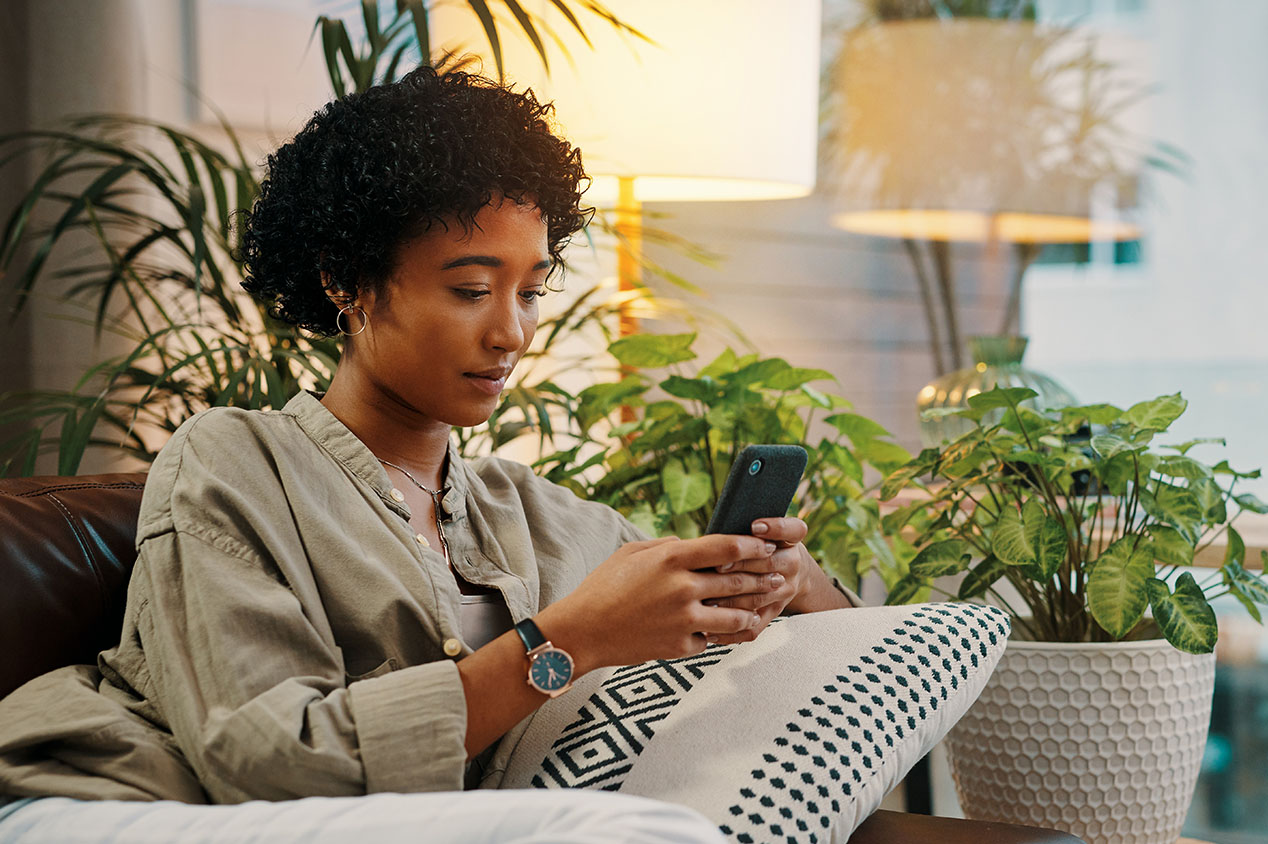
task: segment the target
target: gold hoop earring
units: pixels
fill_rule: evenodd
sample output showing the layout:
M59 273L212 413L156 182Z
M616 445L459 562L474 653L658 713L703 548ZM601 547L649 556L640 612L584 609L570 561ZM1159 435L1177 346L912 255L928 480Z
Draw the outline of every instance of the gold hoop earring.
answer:
M360 306L353 304L349 304L340 308L339 312L336 318L336 326L338 331L345 336L356 336L364 332L369 323L368 314ZM340 320L345 317L358 311L361 321L361 325L359 329L355 331L349 331Z

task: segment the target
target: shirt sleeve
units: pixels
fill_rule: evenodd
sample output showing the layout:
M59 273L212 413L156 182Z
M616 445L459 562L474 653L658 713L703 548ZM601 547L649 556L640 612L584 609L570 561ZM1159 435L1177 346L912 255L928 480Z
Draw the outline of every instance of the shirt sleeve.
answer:
M461 790L465 765L466 701L455 662L445 660L393 670L386 663L365 679L350 679L311 577L311 569L281 489L242 464L255 458L249 442L237 449L214 449L225 457L212 457L205 437L195 449L185 442L177 473L171 461L157 460L153 477L168 504L151 502L151 520L143 526L131 600L139 600L138 633L145 655L144 696L152 701L214 802L288 799L314 795L353 795L379 791ZM201 505L204 515L196 517L191 508Z
M138 568L149 576L150 599L140 613L140 630L156 701L181 749L215 802L288 799L312 795L352 795L378 791L461 790L465 760L466 704L456 664L447 660L407 668L347 684L341 653L309 621L295 596L257 561L246 560L197 536L174 532L144 542ZM162 565L145 565L160 556Z

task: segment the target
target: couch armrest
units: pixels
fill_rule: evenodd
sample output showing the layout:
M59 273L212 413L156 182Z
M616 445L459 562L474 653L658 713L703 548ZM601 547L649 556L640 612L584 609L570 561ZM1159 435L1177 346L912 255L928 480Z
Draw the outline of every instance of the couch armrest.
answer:
M115 645L119 640L127 584L136 554L134 546L137 518L145 477L142 473L88 476L0 479L0 639L6 651L0 662L0 697L35 676L62 665L95 661L98 651Z
M1082 844L1082 840L1068 833L1002 823L957 819L879 810L860 825L849 839L849 844Z

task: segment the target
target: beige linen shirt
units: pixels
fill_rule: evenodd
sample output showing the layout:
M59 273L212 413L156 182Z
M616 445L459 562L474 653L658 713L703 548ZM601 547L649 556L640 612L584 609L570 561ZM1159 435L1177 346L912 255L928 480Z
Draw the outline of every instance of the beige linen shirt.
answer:
M470 652L460 630L460 592L441 555L417 540L384 470L369 450L313 396L302 392L281 411L208 410L183 424L155 461L146 485L138 524L138 559L130 583L121 643L100 655L97 669L79 665L43 675L0 702L0 794L225 802L393 791L461 790L465 765L466 704L455 661ZM588 573L624 543L645 537L618 513L535 476L526 466L494 458L463 462L451 444L443 503L453 566L469 582L498 589L516 622L570 593ZM496 785L526 721L506 735L492 758L484 785Z

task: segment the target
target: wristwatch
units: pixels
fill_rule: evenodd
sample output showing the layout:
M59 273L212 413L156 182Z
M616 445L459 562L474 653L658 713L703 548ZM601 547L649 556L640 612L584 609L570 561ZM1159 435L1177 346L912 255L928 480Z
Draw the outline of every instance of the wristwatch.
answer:
M529 663L527 675L527 684L536 690L553 698L565 692L571 687L574 664L572 657L565 651L555 647L545 637L532 619L525 619L514 626L525 646Z

